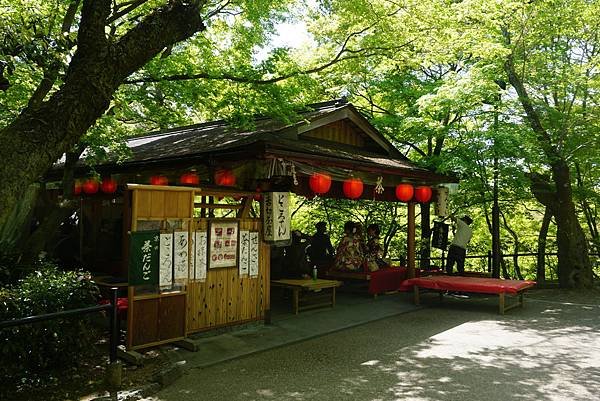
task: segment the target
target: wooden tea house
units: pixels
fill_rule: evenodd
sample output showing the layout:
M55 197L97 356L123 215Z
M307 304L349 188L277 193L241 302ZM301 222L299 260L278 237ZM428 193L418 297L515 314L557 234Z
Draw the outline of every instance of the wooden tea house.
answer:
M349 103L339 100L308 106L298 122L285 124L268 118L258 118L251 130L230 128L223 120L161 131L126 141L131 155L123 162L107 162L94 168L102 177L101 181L86 177L89 172L83 164L77 166L75 191L81 199L78 225L80 258L83 266L108 276L121 277L128 294L128 349L136 349L181 339L191 333L268 318L270 308L270 246L290 239L289 193L311 197L317 195L327 197L405 202L408 209L408 269L414 271L415 204L435 200L438 184L456 181L450 177L434 173L409 161Z

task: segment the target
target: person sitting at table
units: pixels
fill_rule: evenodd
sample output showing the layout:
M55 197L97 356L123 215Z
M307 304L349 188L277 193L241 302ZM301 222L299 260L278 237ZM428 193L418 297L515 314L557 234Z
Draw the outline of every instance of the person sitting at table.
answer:
M292 230L292 242L289 246L285 248L285 253L283 267L282 276L286 278L309 278L311 273L311 266L307 260L306 249L308 245L308 241L309 237L298 230Z
M316 232L311 238L310 245L308 249L310 261L318 266L327 266L331 264L334 256L334 250L329 236L326 232L327 228L327 224L322 221L315 224Z
M344 226L344 235L338 244L334 264L334 268L338 270L357 271L361 270L364 260L364 254L361 244L361 240L359 236L357 236L357 227L355 223L351 221L347 221Z
M365 257L367 266L370 271L375 271L385 267L389 267L389 265L383 258L383 249L379 242L380 229L378 224L370 224L367 228L367 234L366 255Z

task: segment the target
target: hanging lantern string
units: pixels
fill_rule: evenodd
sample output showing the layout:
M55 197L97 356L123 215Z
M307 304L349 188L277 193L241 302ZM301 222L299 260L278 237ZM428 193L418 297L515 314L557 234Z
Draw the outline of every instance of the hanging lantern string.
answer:
M375 189L374 190L376 194L381 194L384 192L383 181L383 177L381 176L379 176L376 181Z

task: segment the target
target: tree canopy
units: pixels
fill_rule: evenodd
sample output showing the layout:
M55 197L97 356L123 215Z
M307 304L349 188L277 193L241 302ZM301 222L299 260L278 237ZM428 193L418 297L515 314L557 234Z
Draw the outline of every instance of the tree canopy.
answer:
M541 0L528 2L499 0L427 1L348 0L208 1L18 1L0 0L5 23L0 28L0 129L3 186L0 190L0 242L14 243L18 224L31 208L35 185L64 153L78 154L86 147L93 156L88 161L100 160L108 149L119 149L124 138L144 132L223 117L235 124L248 124L254 114L268 114L284 120L292 118L295 106L346 94L382 133L414 160L442 172L457 171L462 179L459 193L452 198L454 211L476 214L482 251L492 233L494 197L501 207L502 251L538 251L539 242L559 252L557 274L562 286L591 286L593 266L587 251L599 252L598 207L600 203L599 144L598 2ZM270 43L279 23L303 21L314 41L298 49L270 47ZM428 257L430 212L422 211L422 257ZM544 240L551 218L557 242ZM505 275L519 276L519 267L514 262L511 270L505 265Z

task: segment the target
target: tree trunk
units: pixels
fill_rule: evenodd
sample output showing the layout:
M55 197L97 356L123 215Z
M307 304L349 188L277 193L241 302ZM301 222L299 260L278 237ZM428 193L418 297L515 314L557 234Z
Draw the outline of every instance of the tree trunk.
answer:
M546 252L547 236L550 224L552 218L552 214L550 208L546 207L545 210L544 215L538 237L537 265L536 266L536 280L538 284L543 285L545 282L545 260Z
M511 55L504 65L509 81L516 91L529 123L538 140L538 145L544 153L552 170L552 185L556 202L554 215L557 223L558 267L559 285L564 288L588 288L593 286L593 278L592 267L588 252L588 245L583 231L578 220L575 208L570 178L570 169L564 158L553 144L551 137L542 124L540 116L533 106L532 102L520 78L516 73ZM537 198L544 197L548 194L534 194Z
M570 179L570 172L567 163L562 159L554 162L552 166L554 183L556 183L558 205L555 217L557 224L558 264L559 286L567 288L575 287L580 288L591 288L593 284L593 274L591 262L589 258L587 240L578 220L572 196L572 191Z
M524 279L520 270L518 259L518 254L520 246L520 242L517 234L508 224L504 214L502 213L503 222L506 229L512 237L514 242L513 255L513 264L515 275L518 280L522 280Z
M105 33L106 22L111 9L111 0L88 0L83 3L79 26L77 49L71 61L63 84L47 101L28 107L9 125L0 131L2 169L0 173L3 183L0 187L0 229L11 223L11 216L20 205L23 189L39 180L58 159L75 145L86 132L107 109L114 93L126 78L144 65L166 47L186 39L204 28L196 2L189 3L175 2L150 14L116 41L109 41Z

